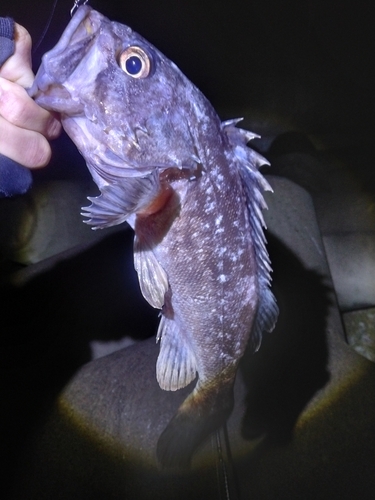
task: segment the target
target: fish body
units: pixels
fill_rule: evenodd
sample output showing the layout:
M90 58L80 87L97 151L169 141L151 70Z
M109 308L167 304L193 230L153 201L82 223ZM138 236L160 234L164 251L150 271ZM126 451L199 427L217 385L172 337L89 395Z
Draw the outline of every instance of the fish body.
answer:
M157 452L162 465L187 464L200 441L229 415L233 405L233 385L238 364L249 341L258 349L263 330L272 330L278 314L276 303L270 288L270 264L265 244L261 211L266 206L261 192L271 188L257 169L267 161L245 145L256 135L236 127L238 119L221 123L211 104L174 64L143 38L126 26L109 20L86 5L78 9L56 46L45 55L30 93L41 106L61 113L62 124L84 157L94 180L102 193L83 210L93 228L103 228L127 221L135 231L134 261L143 295L152 306L161 309L161 319L157 335L161 345L155 373L160 386L164 390L177 390L196 380L195 386L159 439Z

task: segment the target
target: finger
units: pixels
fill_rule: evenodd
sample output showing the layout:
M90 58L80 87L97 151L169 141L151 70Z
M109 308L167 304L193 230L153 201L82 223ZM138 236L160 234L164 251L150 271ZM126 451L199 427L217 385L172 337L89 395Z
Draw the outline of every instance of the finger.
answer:
M58 136L61 130L61 125L54 115L42 108L33 101L22 87L0 77L0 115L12 124L22 128L41 133L48 139L52 139Z
M43 167L48 164L51 156L51 149L48 141L43 135L37 132L20 128L4 119L0 115L0 152L4 155L26 167L33 168Z
M14 34L15 46L15 53L4 63L0 69L0 76L18 84L26 88L30 87L32 85L34 77L31 67L31 49L32 43L31 38L27 30L19 24L15 23L15 30Z

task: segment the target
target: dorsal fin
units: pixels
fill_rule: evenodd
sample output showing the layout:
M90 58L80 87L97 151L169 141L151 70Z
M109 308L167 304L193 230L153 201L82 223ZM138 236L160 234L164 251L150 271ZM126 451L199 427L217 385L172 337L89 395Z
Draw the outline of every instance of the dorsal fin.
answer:
M266 227L261 210L268 208L261 192L273 190L258 169L263 165L270 165L267 160L246 145L249 140L259 136L235 126L241 119L227 121L222 123L222 129L226 134L233 149L233 162L237 167L243 183L249 214L252 241L255 246L255 253L258 271L259 293L260 299L251 339L254 350L258 349L260 345L263 331L273 331L278 315L278 309L274 295L270 289L271 277L271 267L268 253L266 247L266 240L262 229Z

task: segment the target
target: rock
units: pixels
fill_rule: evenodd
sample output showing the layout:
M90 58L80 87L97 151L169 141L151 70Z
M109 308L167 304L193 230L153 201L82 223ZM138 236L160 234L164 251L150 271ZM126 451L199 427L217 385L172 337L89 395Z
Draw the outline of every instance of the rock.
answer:
M98 189L91 183L82 183L59 180L39 183L26 195L12 199L0 199L1 209L0 214L0 259L5 259L24 264L31 264L36 263L81 244L89 244L99 240L106 235L101 231L94 231L82 221L81 206L90 204L86 198L89 194L93 195ZM111 229L111 232L118 231L118 227Z
M363 189L355 185L355 179L347 180L352 183L352 189L330 190L319 194L315 199L315 204L317 216L321 230L324 235L335 233L366 232L374 231L375 225L375 206L373 197Z
M341 310L345 311L370 307L375 305L375 232L357 232L355 233L343 233L324 235L323 239L334 285L339 305Z
M134 344L134 340L128 337L123 338L116 341L104 341L94 340L90 342L91 353L92 359L96 359L113 353L119 350Z
M367 309L347 312L343 314L343 319L346 333L349 344L360 354L370 360L375 362L375 308L371 308Z

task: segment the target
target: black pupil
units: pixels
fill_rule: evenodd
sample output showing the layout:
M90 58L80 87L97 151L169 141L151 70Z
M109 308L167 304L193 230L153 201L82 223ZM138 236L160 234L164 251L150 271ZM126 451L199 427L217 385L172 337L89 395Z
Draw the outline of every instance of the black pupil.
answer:
M142 67L142 60L137 56L130 56L126 61L126 68L127 72L131 75L135 75L139 73L141 71Z

